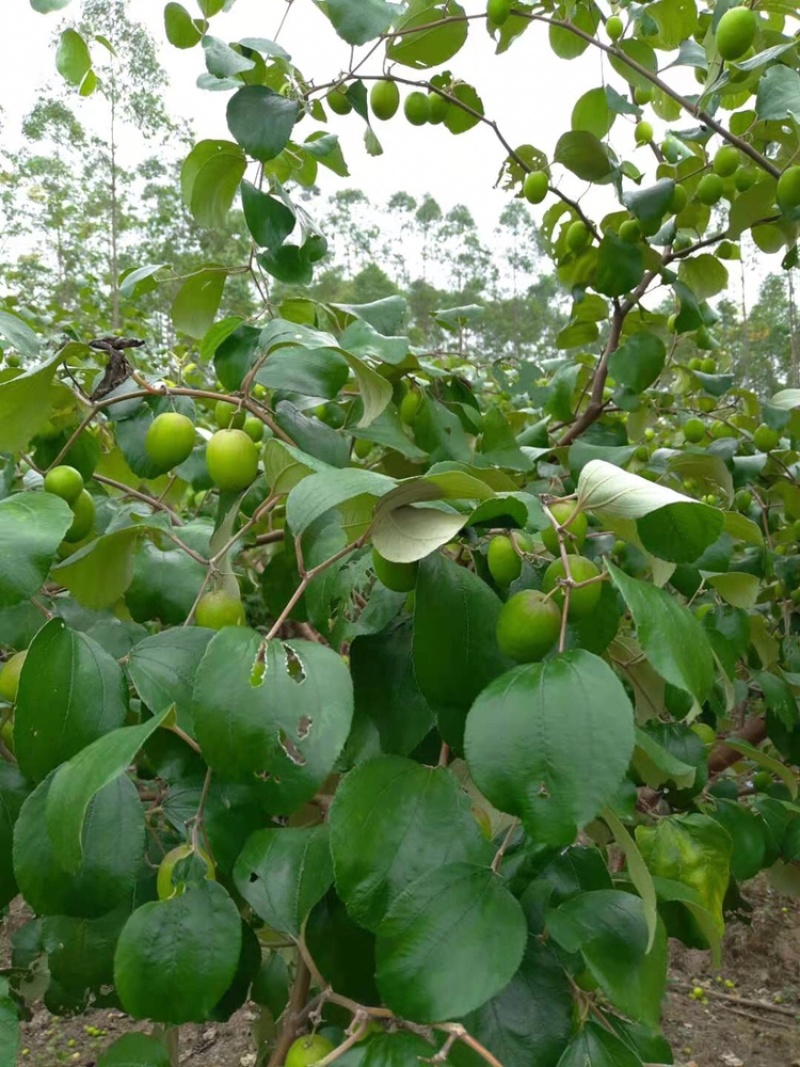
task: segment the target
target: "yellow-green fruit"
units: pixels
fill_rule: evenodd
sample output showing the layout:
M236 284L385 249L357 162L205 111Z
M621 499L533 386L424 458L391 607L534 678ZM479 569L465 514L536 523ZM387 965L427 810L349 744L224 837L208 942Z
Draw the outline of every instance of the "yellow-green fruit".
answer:
M234 405L226 401L218 401L215 407L215 420L218 426L223 429L233 428L237 429L241 429L244 425L246 418L246 413L242 410L237 410Z
M642 106L648 103L652 100L653 92L652 87L636 87L634 91L634 99L636 104Z
M704 357L701 362L701 371L707 374L712 374L716 372L717 368L716 360L711 357Z
M46 475L44 481L44 489L71 504L75 502L84 488L84 479L78 470L68 465L61 465L51 469Z
M407 424L412 424L417 415L421 402L421 395L417 392L413 390L406 393L402 398L399 409L400 419Z
M691 417L683 424L683 431L686 441L690 443L699 443L705 436L705 425L699 418Z
M724 178L732 176L739 167L740 157L738 150L734 147L730 145L724 145L715 154L712 166L714 173Z
M620 225L618 233L620 238L632 244L637 243L641 236L641 231L639 223L636 219L628 219L623 221Z
M410 592L415 588L418 569L418 562L400 563L387 560L377 550L373 548L372 559L373 568L379 580L387 589L397 592Z
M428 96L429 108L429 122L435 125L443 123L450 109L451 105L449 100L438 93L433 92L429 92Z
M172 879L173 871L178 862L189 857L193 851L192 844L184 843L168 852L162 860L159 866L157 876L157 891L159 899L163 901L182 894L185 888L184 886L174 885ZM215 869L213 862L207 852L200 847L195 855L205 864L206 870L205 877L210 880L216 880Z
M507 20L510 14L511 6L511 0L488 0L487 7L487 17L490 22L497 26L503 25Z
M788 168L783 172L778 180L776 197L779 207L784 211L790 211L800 206L800 166L795 165Z
M510 537L504 535L494 536L490 543L487 555L488 568L493 579L500 587L507 587L521 575L522 562Z
M564 502L550 505L549 510L558 524L564 526L570 520L566 526L565 539L565 547L569 553L577 554L585 541L588 530L588 521L586 515L577 511L574 502ZM558 537L555 528L551 525L541 531L542 539L546 548L554 555L559 555Z
M246 618L244 608L240 599L221 589L206 593L200 599L195 610L195 624L201 627L217 630L230 626L246 625Z
M742 56L751 46L755 38L757 27L755 15L749 8L737 7L730 9L723 14L717 26L716 35L717 47L722 58L726 60L735 60Z
M705 174L698 184L696 192L697 199L702 203L708 206L714 206L720 199L723 192L723 183L721 178L716 174Z
M74 518L72 524L64 536L64 540L70 543L80 541L89 534L93 527L95 516L95 505L92 497L85 488L71 506Z
M561 626L561 612L552 599L546 599L545 594L537 590L525 590L513 595L503 606L498 617L496 632L497 643L501 651L513 660L523 663L540 660L557 642Z
M211 479L218 488L224 491L238 492L248 487L256 477L258 470L258 453L255 443L242 429L224 429L216 432L208 443L206 451L206 461Z
M688 202L688 195L685 188L681 185L676 184L670 203L670 209L673 214L679 214L686 206Z
M602 591L602 583L597 581L582 588L573 588L570 593L569 618L581 619L589 615L597 608ZM565 597L563 587L558 587L559 581L566 577L566 570L563 562L560 558L553 561L545 571L542 582L543 591L547 593L557 588L553 598L559 605L563 604ZM600 571L590 559L577 555L570 558L570 575L577 584L599 577Z
M548 191L548 177L545 171L537 170L527 174L524 182L523 191L525 197L530 203L537 204L543 201Z
M624 30L624 26L622 20L619 16L613 15L606 20L606 32L611 41L616 41L622 37Z
M566 236L566 242L569 249L574 252L579 252L586 248L590 241L591 235L589 230L583 221L577 220L569 226Z
M191 455L195 442L195 426L187 416L174 412L167 412L157 416L149 426L145 439L145 450L149 458L161 468L170 469L181 464Z
M328 93L326 99L331 110L340 115L346 115L352 111L352 106L345 93L340 90L336 89Z
M687 235L679 232L673 240L673 251L677 253L682 252L690 248L692 243L691 238Z
M336 1047L329 1039L320 1035L308 1035L297 1039L289 1048L285 1061L285 1067L311 1067L327 1056Z
M765 424L761 424L755 431L753 435L753 443L758 450L762 452L769 452L776 448L780 441L780 433Z
M364 439L359 439L355 441L353 450L356 457L360 459L365 459L371 452L374 446L372 442Z
M635 131L635 137L637 144L645 144L651 142L653 137L653 127L648 121L642 120L637 125Z
M395 81L384 80L375 82L370 92L370 104L372 112L379 121L387 121L394 117L398 110L400 101L400 95L398 86Z
M746 191L754 185L758 177L756 168L747 166L738 168L734 177L734 183L737 191L743 192Z
M408 121L415 126L421 126L427 123L430 117L430 107L427 95L418 91L414 91L407 96L404 103L404 113Z
M22 651L14 654L5 661L0 669L0 700L12 704L16 703L20 674L27 655L27 651Z
M251 416L246 419L243 427L244 431L254 442L258 443L263 439L265 432L265 424L255 416Z

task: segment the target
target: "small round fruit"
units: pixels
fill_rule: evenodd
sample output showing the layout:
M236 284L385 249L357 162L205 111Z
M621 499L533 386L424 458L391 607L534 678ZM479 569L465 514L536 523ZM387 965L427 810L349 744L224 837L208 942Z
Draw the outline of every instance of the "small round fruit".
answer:
M219 428L224 429L232 428L239 429L243 427L246 420L246 413L242 410L237 410L234 404L221 400L215 405L215 420Z
M613 15L606 20L606 32L610 40L615 42L622 37L624 30L624 25L622 20L619 16Z
M635 129L635 138L637 144L646 144L651 142L653 137L653 129L652 124L645 120L641 120L637 125Z
M702 722L696 722L691 726L691 730L700 738L704 745L709 746L716 743L716 732L713 727L706 723Z
M80 541L89 534L93 527L95 518L95 505L92 497L85 488L71 506L74 518L72 524L64 536L64 540L70 543Z
M512 539L505 535L494 536L490 543L487 555L488 568L493 579L500 587L507 587L520 576L522 568L522 561L516 550Z
M561 612L555 603L539 590L525 590L513 595L502 607L498 617L496 635L499 648L504 654L518 662L525 663L540 660L557 642L561 626Z
M648 86L646 87L636 87L634 91L634 99L636 104L642 106L652 101L653 91L652 87Z
M577 554L585 541L588 530L588 521L586 515L576 510L576 504L568 501L551 505L549 509L558 524L566 527L565 546L569 553ZM554 555L559 555L558 537L554 527L550 525L540 532L546 548Z
M740 156L738 151L733 145L723 145L716 153L713 160L712 167L714 173L723 178L732 176L738 168L740 163Z
M352 110L352 105L344 92L338 89L333 89L326 95L327 102L332 111L339 115L348 115Z
M592 613L598 605L602 591L602 583L597 581L582 588L573 588L570 594L569 617L576 619L584 618ZM553 561L545 571L542 582L543 591L548 593L552 590L557 590L553 597L559 605L563 604L565 597L564 589L557 584L567 575L563 562L560 558ZM577 584L599 577L600 571L590 559L577 555L570 558L570 575Z
M421 396L418 392L411 390L404 395L400 403L399 412L401 421L408 425L414 421L418 413L421 403Z
M780 441L780 436L779 432L764 424L758 426L753 435L753 443L758 450L765 453L772 451L777 447Z
M429 92L428 96L429 108L429 122L434 125L441 124L445 119L451 107L450 101L439 93Z
M711 357L704 357L701 362L701 369L703 373L712 374L717 371L717 362Z
M688 202L688 195L683 185L676 184L670 203L670 211L676 215L683 211Z
M44 489L71 504L77 500L84 488L84 479L78 470L68 465L61 465L51 469L46 475L44 481Z
M753 494L748 490L738 490L735 494L733 504L736 510L743 513L748 513L753 504Z
M711 173L703 176L700 180L697 187L696 194L698 200L707 206L713 206L719 201L723 193L723 183L721 178L716 174Z
M674 239L672 244L673 252L678 253L684 252L690 248L692 244L692 239L687 235L679 232Z
M245 625L246 619L244 608L240 599L224 590L220 589L203 594L195 608L195 624L201 627L216 630L220 630L226 627Z
M496 26L501 26L506 22L509 17L511 8L511 0L488 0L487 7L487 19Z
M210 477L215 485L223 491L238 492L248 487L256 477L258 470L258 453L255 443L242 429L224 429L216 432L208 443L206 451L206 461Z
M549 185L548 176L545 171L537 170L527 174L524 182L523 191L525 197L531 204L538 204L542 202L547 194Z
M738 59L750 48L756 36L757 24L755 16L749 8L741 7L736 7L728 10L723 14L717 26L716 35L717 47L722 58L729 61Z
M582 220L576 220L569 226L566 236L566 242L569 249L574 252L579 252L585 249L590 242L591 238L590 231Z
M746 191L754 185L758 177L758 173L754 167L747 166L743 166L738 168L734 177L734 184L737 191L742 192Z
M763 770L753 773L752 780L753 788L758 792L765 792L773 783L773 777L768 771Z
M195 427L190 418L176 412L166 412L157 416L149 426L145 439L145 450L149 458L161 468L168 470L180 465L191 455L195 442Z
M418 570L418 562L400 563L388 560L373 548L372 559L373 569L381 583L388 589L395 592L410 592L415 588Z
M256 443L260 442L264 438L265 430L265 425L261 420L254 416L246 417L243 428L244 432Z
M330 1053L335 1047L332 1041L325 1037L315 1034L298 1038L289 1048L285 1061L285 1067L311 1067Z
M372 442L365 439L357 439L354 444L353 451L355 456L360 459L366 459L371 452L374 446Z
M782 211L790 211L800 206L800 164L788 168L783 172L778 180L776 197L778 205Z
M683 424L683 430L684 436L687 442L696 444L703 440L705 436L705 425L699 418L691 417Z
M379 121L387 121L394 117L398 110L400 101L400 95L397 83L391 80L382 80L374 83L370 93L370 104L372 112Z
M0 669L0 700L13 705L16 701L20 674L27 655L27 651L21 651L14 654L5 661Z
M163 901L182 894L185 887L173 884L172 877L175 866L181 861L189 857L193 852L192 845L187 842L174 848L165 855L159 866L157 876L157 891L159 899ZM216 880L215 869L213 862L207 852L201 848L197 850L196 856L206 865L206 878L210 880Z
M722 240L715 250L715 255L720 259L725 260L729 260L734 258L738 247L728 240Z
M628 243L635 244L641 239L641 229L637 219L626 219L620 225L618 233L620 238Z
M430 118L430 107L427 95L419 91L414 91L407 96L404 103L404 112L405 116L410 123L415 126L421 126L427 123Z

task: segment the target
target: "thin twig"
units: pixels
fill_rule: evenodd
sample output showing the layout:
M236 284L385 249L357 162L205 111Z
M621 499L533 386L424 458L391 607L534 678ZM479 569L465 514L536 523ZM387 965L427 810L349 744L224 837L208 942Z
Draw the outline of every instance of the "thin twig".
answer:
M497 874L505 853L518 826L519 820L515 818L509 827L503 840L494 857L491 865L491 869L493 873Z
M299 958L297 962L297 969L291 991L289 1001L282 1018L281 1028L276 1045L268 1062L268 1067L281 1067L284 1063L286 1055L294 1039L298 1024L298 1016L306 1003L310 987L311 974L303 959Z

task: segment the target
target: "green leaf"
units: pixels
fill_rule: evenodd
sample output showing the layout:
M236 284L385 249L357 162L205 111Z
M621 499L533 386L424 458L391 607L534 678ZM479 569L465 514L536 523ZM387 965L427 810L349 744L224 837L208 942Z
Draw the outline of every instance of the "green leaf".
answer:
M124 902L130 904L145 849L144 812L136 788L128 777L120 776L97 793L91 802L82 837L82 859L77 868L68 871L60 862L47 827L47 811L53 779L49 778L40 784L24 803L14 830L14 871L20 890L30 907L39 914L97 918Z
M34 11L45 14L60 10L67 6L72 0L29 0Z
M338 991L365 1004L379 1003L380 997L375 984L375 937L351 920L343 904L332 889L312 911L306 923L304 934L307 947L324 980Z
M275 811L290 812L312 796L333 768L349 732L353 708L352 685L348 671L340 656L327 647L307 641L265 641L260 635L244 627L230 627L219 632L210 643L195 677L194 716L197 739L210 766L233 778L252 780L254 775L265 780L265 795Z
M82 834L90 802L95 795L125 771L139 750L165 719L168 711L137 726L126 726L106 734L84 748L70 760L59 767L51 781L47 806L47 827L54 856L64 869L71 872L79 868L82 852Z
M255 61L234 50L217 38L208 35L203 37L202 43L205 55L206 66L209 73L220 78L233 78L242 73L253 70L255 66Z
M564 902L557 910L548 912L547 930L567 952L582 952L587 968L614 1006L633 1018L654 1029L658 1026L667 975L667 941L663 923L659 927L654 946L648 950L649 935L642 900L632 894L615 890L600 890L579 894Z
M24 802L31 791L31 787L27 780L21 775L15 766L4 761L0 766L0 906L4 907L17 895L18 889L14 874L12 857L14 825Z
M554 155L554 161L563 165L578 177L584 180L594 182L606 177L611 173L612 169L607 152L601 141L595 135L584 130L574 130L563 134L557 143Z
M35 332L19 317L6 311L0 311L0 337L5 338L11 346L24 356L35 359L39 354L40 344Z
M746 573L734 571L710 576L707 580L708 585L715 589L724 600L733 606L749 611L755 606L760 590L760 581L756 576Z
M683 761L674 753L665 748L650 734L636 727L636 748L632 763L633 767L647 785L654 788L668 781L672 781L681 789L691 788L695 783L697 775L697 767Z
M52 494L30 492L11 495L0 501L0 608L8 607L26 600L37 592L46 578L56 550L74 517L65 502Z
M40 630L31 644L20 679L14 730L16 756L21 770L29 778L39 782L53 769L105 734L122 726L127 714L127 687L119 664L89 636L67 628L62 619L53 619Z
M381 756L356 766L340 783L330 812L331 848L335 867L337 892L357 923L375 931L396 899L414 880L444 864L491 862L493 851L470 812L470 801L450 772L442 768L431 768L394 756ZM352 848L354 840L359 842L359 848Z
M560 58L570 60L583 54L589 46L589 42L583 37L573 32L565 26L551 25L549 29L549 42L554 53ZM599 21L599 17L595 4L569 6L569 17L564 20L591 36L595 34ZM562 16L568 14L563 9L559 9L558 14Z
M680 883L693 890L699 903L710 916L719 937L724 932L723 903L729 879L732 844L729 835L716 821L704 815L685 815L662 820L650 827L640 825L636 829L636 840L646 864L653 875Z
M636 287L644 276L644 261L641 249L610 232L604 235L598 249L595 277L592 285L599 292L607 296L620 296Z
M262 85L251 85L238 90L231 98L227 107L227 122L230 132L248 155L261 162L269 161L279 155L288 142L299 111L298 103Z
M236 862L233 873L234 883L242 896L264 922L275 931L293 937L299 937L301 928L310 911L323 897L333 881L333 869L328 839L328 827L324 825L311 828L264 829L250 835Z
M662 340L656 334L641 332L631 336L615 351L611 354L609 361L609 373L617 381L637 393L642 392L656 381L664 367L666 356L666 348Z
M193 626L169 628L146 638L135 646L130 653L128 668L131 680L141 700L155 715L175 705L178 724L193 735L191 704L195 674L209 642L214 635L213 631Z
M609 573L631 612L637 631L638 640L651 664L666 681L690 693L702 704L714 684L715 672L713 654L705 629L690 611L679 603L673 596L651 584L632 578L608 561Z
M664 178L659 180L653 185L643 189L636 189L625 193L622 198L623 202L630 212L643 222L649 222L660 221L669 208L675 189L675 181L670 178Z
M558 1062L558 1067L642 1067L642 1062L638 1055L618 1037L595 1022L589 1021L573 1040Z
M296 223L296 216L282 200L264 193L247 181L242 181L241 186L242 205L247 226L254 240L259 246L269 248L274 253L291 233Z
M386 49L387 60L418 69L423 69L441 65L454 56L463 46L467 38L468 26L466 21L459 21L465 14L464 9L454 0L413 0L404 16L396 21L395 34ZM444 19L453 19L457 21L436 25ZM426 29L416 32L416 27L431 27Z
M482 99L471 85L464 83L457 83L448 87L449 95L456 100L460 101L468 107L475 115L457 105L451 105L445 114L444 125L452 134L457 135L468 131L476 126L480 121L480 116L484 115L484 107Z
M172 2L166 4L164 11L165 30L167 38L174 47L181 49L188 49L194 47L202 38L203 32L189 13L180 3Z
M91 69L92 64L89 50L82 36L76 31L72 29L66 29L60 36L56 56L56 67L58 71L66 81L75 86L79 86L86 75Z
M610 61L612 68L627 82L635 88L652 89L652 81L625 62L624 56L628 57L651 73L656 74L658 70L658 60L654 51L649 45L636 38L631 38L618 42L615 47L615 53L622 53L612 55Z
M574 131L586 131L598 138L604 138L613 124L616 114L610 109L605 87L598 87L587 92L577 101L572 112L571 124Z
M126 527L96 539L53 568L53 578L71 592L77 601L88 608L98 610L112 606L123 596L132 581L135 549L143 533L142 527Z
M195 219L200 225L210 228L223 228L247 165L245 154L239 146L229 141L217 140L202 140L194 147L187 158L181 170L181 186L183 199Z
M372 530L372 540L375 547L386 558L395 562L412 562L423 559L450 541L466 525L468 516L455 512L423 507L402 506L377 512Z
M565 845L612 800L627 770L634 747L633 709L623 687L613 671L598 657L579 648L548 661L517 667L493 681L477 698L466 721L465 750L470 771L478 787L498 809L519 817L535 841L555 845ZM594 769L590 776L584 772L589 764Z
M658 924L656 891L650 874L635 842L622 822L609 807L600 814L614 835L615 842L625 856L630 878L640 895L647 932L646 952L649 953L654 945Z
M88 1007L89 1001L113 984L113 957L119 934L131 910L130 902L126 900L104 915L93 918L60 915L44 917L41 923L41 937L42 945L47 954L47 966L52 986L74 1001L76 1009Z
M170 1067L170 1058L168 1050L160 1040L142 1033L128 1033L116 1039L101 1056L97 1063L97 1067Z
M508 669L509 661L499 652L494 632L502 604L495 592L474 573L437 553L421 563L415 595L413 652L414 668L418 684L437 718L442 735L451 746L461 749L466 716L472 703L490 682Z
M272 351L256 375L256 381L268 388L297 393L307 396L329 399L335 398L348 379L349 373L347 361L338 351L326 348L310 349L295 346L291 347L286 346Z
M0 382L0 452L15 453L25 448L31 439L47 420L50 409L51 387L56 368L63 358L63 352L59 352L45 364L17 376ZM85 346L75 346L81 349Z
M717 294L726 289L729 280L728 271L722 262L715 255L703 254L683 259L679 269L679 276L694 292L698 299L706 299Z
M506 1066L535 1064L539 1067L555 1067L571 1035L573 1002L569 982L562 966L552 948L531 936L520 967L508 985L493 998L461 1020L467 1031ZM474 1067L483 1061L457 1043L449 1057L456 1066Z
M756 114L761 121L779 121L790 119L800 122L800 76L797 71L787 66L777 64L765 71L759 80L756 101Z
M798 786L797 777L792 770L780 761L748 743L735 737L726 737L725 744L749 758L758 765L769 771L773 775L780 778L787 788L793 800L797 800L798 792Z
M300 482L290 493L286 503L286 513L287 521L295 536L302 535L314 521L330 510L357 496L367 495L378 499L396 487L396 480L377 472L353 468L313 474Z
M327 0L326 13L338 35L350 45L359 46L367 43L386 31L398 15L402 14L403 8L400 4L388 3L384 0Z
M4 978L0 983L0 1062L10 1066L18 1062L18 1054L20 1042L20 1028L19 1015L15 1001L8 995L8 985Z
M165 264L150 264L120 274L120 293L127 298L134 298L156 290L160 283L153 278L157 273L165 268Z
M241 923L238 909L224 888L216 882L207 880L188 887L183 894L164 901L144 904L131 915L121 933L115 956L115 984L124 1010L134 1017L175 1025L205 1021L232 981L239 959L241 944Z
M201 339L212 325L221 301L227 275L227 269L219 267L205 267L192 274L184 281L174 299L171 311L172 318L175 328L193 338Z
M525 948L527 929L522 909L499 877L487 867L461 863L445 864L415 880L394 902L377 933L377 981L384 1003L400 1016L422 1023L461 1016L478 1008L502 990L517 972ZM442 953L442 945L448 945L447 953Z

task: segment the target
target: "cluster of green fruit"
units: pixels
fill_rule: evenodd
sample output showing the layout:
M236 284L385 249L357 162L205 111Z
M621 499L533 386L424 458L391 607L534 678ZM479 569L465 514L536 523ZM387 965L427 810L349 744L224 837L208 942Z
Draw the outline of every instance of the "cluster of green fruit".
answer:
M81 541L91 532L94 526L96 510L93 498L85 487L83 476L75 467L60 464L47 472L44 481L44 490L59 497L70 506L74 517L71 525L64 536L64 540L71 544Z
M570 501L554 503L549 510L561 531L552 525L545 528L541 535L545 548L556 557L545 570L542 580L542 589L525 589L512 594L502 607L498 619L496 633L499 649L516 662L525 663L540 660L557 644L562 626L562 616L569 589L568 618L574 621L586 618L596 610L601 594L601 574L595 563L579 553L585 542L588 530L588 518ZM487 564L491 575L497 586L505 590L522 575L522 553L528 546L527 540L519 535L496 535L490 542L487 555ZM567 559L562 558L562 543Z
M427 93L415 90L408 94L403 103L403 109L406 119L414 126L443 123L451 106L450 100L443 92L432 90ZM395 116L400 106L400 93L398 85L394 80L380 79L375 82L370 92L369 99L370 109L375 118L381 121L388 121ZM345 115L352 111L352 104L346 93L341 88L335 88L328 93L326 99L331 110L340 115Z

